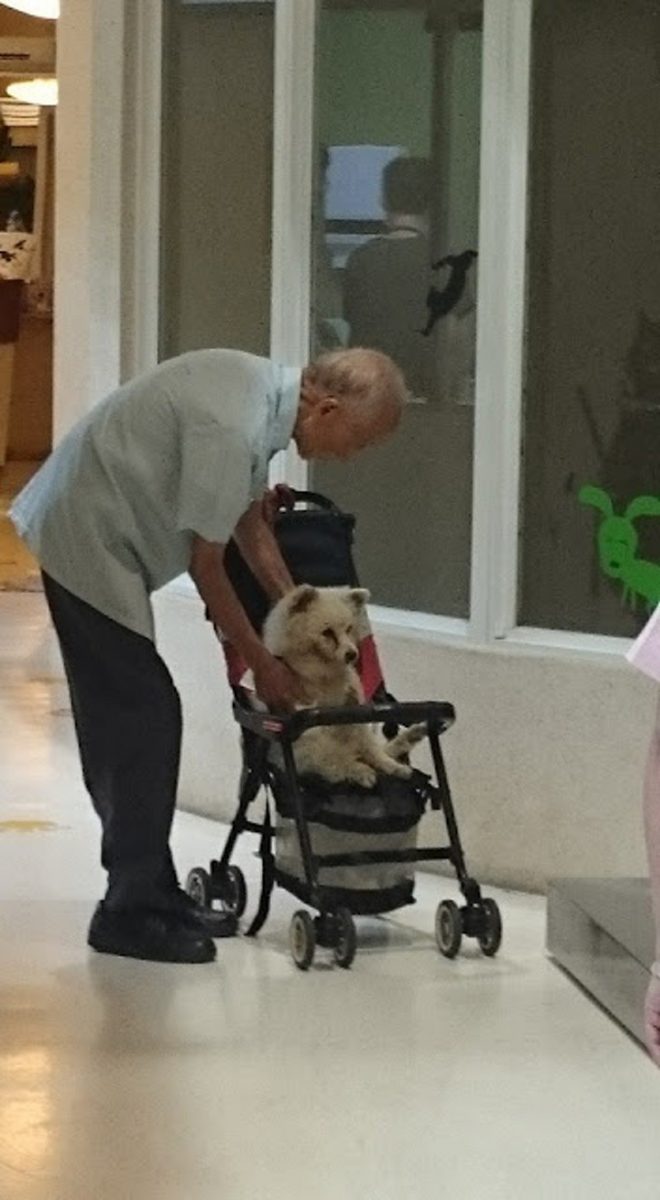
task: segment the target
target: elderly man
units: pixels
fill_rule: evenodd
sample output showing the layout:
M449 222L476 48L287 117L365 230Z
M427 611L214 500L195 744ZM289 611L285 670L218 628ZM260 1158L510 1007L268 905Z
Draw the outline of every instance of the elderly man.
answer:
M260 697L273 708L287 708L295 702L298 682L283 664L270 656L249 623L223 568L224 547L232 535L267 593L275 600L292 585L262 508L269 459L293 439L302 458L345 459L395 431L406 394L402 375L386 355L359 349L328 354L301 371L233 350L196 351L169 361L118 389L76 425L17 499L10 515L40 562L46 596L62 652L70 693L85 783L103 827L102 862L108 873L108 891L92 918L88 941L97 951L159 961L208 962L216 956L212 938L228 933L228 915L204 913L180 890L169 847L178 776L181 736L180 700L169 673L155 646L150 593L188 570L211 616L252 669Z

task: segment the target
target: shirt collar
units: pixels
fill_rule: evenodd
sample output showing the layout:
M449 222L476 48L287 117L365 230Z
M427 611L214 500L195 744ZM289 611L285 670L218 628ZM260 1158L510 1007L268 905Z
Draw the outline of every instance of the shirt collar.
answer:
M294 368L277 364L274 368L275 386L274 402L270 420L271 448L273 452L286 449L292 437L299 405L302 374L301 368Z

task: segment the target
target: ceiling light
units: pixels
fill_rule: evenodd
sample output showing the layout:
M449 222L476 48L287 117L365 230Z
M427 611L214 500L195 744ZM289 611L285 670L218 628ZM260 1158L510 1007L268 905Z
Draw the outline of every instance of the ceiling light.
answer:
M33 127L39 124L39 108L24 102L19 102L5 96L0 96L0 114L6 126L15 127Z
M35 17L50 19L57 19L60 14L60 0L2 0L3 5Z
M11 83L6 90L8 94L15 99L29 104L41 107L49 107L56 106L58 102L58 82L56 78L37 78Z

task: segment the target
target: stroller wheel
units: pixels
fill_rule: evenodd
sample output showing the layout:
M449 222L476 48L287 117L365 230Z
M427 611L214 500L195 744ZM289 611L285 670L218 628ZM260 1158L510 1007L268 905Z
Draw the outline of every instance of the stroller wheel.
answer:
M484 955L491 957L496 954L501 944L502 936L502 924L501 915L497 903L491 899L484 899L481 906L484 920L483 925L483 932L477 937L480 947Z
M309 913L304 910L297 910L291 919L289 936L291 953L295 964L301 970L307 970L313 961L316 943L316 937L314 923Z
M208 872L203 868L193 868L189 873L186 882L185 890L190 897L198 904L206 908L210 908L212 900L212 891L211 878Z
M337 940L333 950L335 962L341 967L346 969L350 967L354 959L357 947L357 939L355 923L349 909L343 907L337 910L336 916Z
M444 900L437 906L435 922L435 935L438 948L443 955L450 959L455 958L460 949L463 931L461 913L457 904L451 900Z
M217 890L226 908L239 918L244 914L247 904L247 887L243 871L237 866L231 865L226 868L217 885Z

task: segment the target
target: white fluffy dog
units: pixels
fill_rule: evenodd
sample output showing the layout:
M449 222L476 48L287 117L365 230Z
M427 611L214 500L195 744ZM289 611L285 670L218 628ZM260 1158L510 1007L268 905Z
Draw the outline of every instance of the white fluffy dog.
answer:
M263 637L269 651L286 662L302 681L305 695L303 707L334 707L364 703L364 694L355 665L358 660L359 628L370 593L361 588L316 588L309 585L300 585L288 593L274 606L265 623ZM405 778L412 774L412 768L400 760L426 733L426 726L414 726L401 732L389 742L381 741L369 725L342 725L315 728L305 732L293 745L296 763L299 773L316 773L332 783L351 781L368 788L375 784L378 772Z

